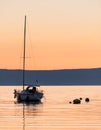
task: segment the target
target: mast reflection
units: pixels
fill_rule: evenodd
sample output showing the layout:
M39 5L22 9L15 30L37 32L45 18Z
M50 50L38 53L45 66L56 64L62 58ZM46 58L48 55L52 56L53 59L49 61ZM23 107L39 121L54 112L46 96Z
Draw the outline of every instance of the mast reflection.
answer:
M42 104L42 102L36 102L34 103L23 103L23 118L22 116L23 120L23 130L26 130L26 125L27 127L26 121L27 117L31 117L35 116L33 117L37 116L37 115L40 111L40 109L39 109Z

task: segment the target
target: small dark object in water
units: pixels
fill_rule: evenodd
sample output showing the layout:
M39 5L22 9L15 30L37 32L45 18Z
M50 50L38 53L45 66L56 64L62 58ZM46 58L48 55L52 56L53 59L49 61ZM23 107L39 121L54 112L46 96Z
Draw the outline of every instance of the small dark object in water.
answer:
M71 104L73 102L70 101L69 103Z
M87 99L86 97L85 102L89 102L90 101L88 97Z
M74 99L73 102L73 104L81 104L81 100L79 99Z
M82 100L82 98L79 99Z

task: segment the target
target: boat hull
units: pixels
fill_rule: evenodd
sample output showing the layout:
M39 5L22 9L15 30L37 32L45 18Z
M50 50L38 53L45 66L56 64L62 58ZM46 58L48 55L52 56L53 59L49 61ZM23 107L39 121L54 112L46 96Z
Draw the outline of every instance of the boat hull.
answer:
M43 93L39 92L37 92L33 94L31 93L32 94L28 93L18 93L17 96L17 101L20 102L24 102L37 101L41 101L42 97L43 97Z

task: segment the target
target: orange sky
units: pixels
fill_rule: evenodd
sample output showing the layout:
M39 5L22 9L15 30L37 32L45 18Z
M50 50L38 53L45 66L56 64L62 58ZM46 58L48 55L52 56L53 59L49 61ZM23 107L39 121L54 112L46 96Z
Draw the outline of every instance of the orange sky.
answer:
M26 69L57 69L80 68L92 68L101 67L101 1L99 0L60 0L36 0L38 1L30 0L2 0L0 4L0 14L1 18L0 27L0 57L1 61L0 64L0 68L13 69L18 69L22 67L22 60L23 38L23 31L24 15L27 14L27 48Z

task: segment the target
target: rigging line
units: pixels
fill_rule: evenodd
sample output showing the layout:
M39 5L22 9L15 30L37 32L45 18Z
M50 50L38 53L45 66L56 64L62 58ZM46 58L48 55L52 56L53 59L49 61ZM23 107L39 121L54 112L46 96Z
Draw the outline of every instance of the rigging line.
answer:
M22 46L23 41L23 39L19 39L19 40L21 44L20 43L21 46L19 47L18 45L17 50L18 48L20 55L19 53L18 57L19 55L18 60L19 58L18 62L17 73L17 79L16 77L17 81L15 82L17 82L16 89L18 86L20 82L20 78L22 77L19 77L20 72L22 69L22 63L23 51L22 52L23 48L23 44ZM22 84L23 83L20 84L21 86Z
M31 33L30 33L29 24L27 19L27 30L28 30L28 33L27 33L28 39L29 39L29 43L30 43L30 49L32 50L30 51L31 52L30 55L31 55L32 59L34 59L34 62L32 62L32 68L35 67L36 62L35 62L35 49L34 48L31 40ZM32 53L33 52L33 53ZM33 60L32 61L33 61Z
M20 48L17 48L21 50L19 50L20 54L19 57L18 66L17 77L17 81L19 82L17 82L19 86L20 80L21 79L23 78L21 77L19 77L20 73L20 71L24 70L23 69L22 62L23 64L22 60L23 56L23 46L22 42L23 44L23 39L21 39L21 44ZM21 84L22 86L22 81ZM23 74L21 74L21 75L22 75Z

